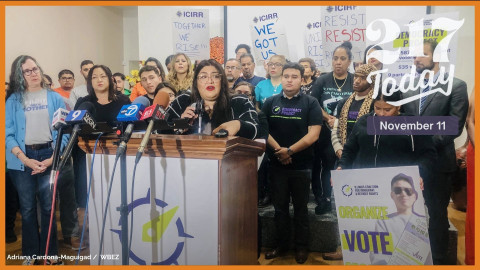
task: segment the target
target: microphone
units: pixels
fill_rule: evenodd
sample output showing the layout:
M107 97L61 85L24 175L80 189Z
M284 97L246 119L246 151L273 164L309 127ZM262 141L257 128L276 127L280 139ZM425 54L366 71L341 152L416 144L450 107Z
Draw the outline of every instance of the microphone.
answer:
M200 135L201 131L202 116L203 108L203 100L199 101L201 102L196 102L192 103L189 107L193 107L195 108L194 113L195 114L199 115L199 123L198 132ZM179 129L174 133L177 135L179 135L186 131L188 129ZM195 118L191 118L188 122L188 126L192 126L195 120Z
M72 111L67 115L66 120L67 124L73 125L72 133L67 145L64 150L60 161L59 170L65 165L67 160L70 156L74 145L75 144L82 126L83 124L87 124L90 128L94 130L96 126L96 123L91 115L96 115L96 110L94 104L87 101L80 104L77 110Z
M135 99L132 104L124 105L117 116L117 121L122 122L129 122L124 132L120 143L116 153L117 157L123 154L126 149L127 143L130 138L134 128L134 122L140 120L146 107L150 104L149 100L145 96L140 96ZM119 132L120 130L116 131Z
M136 157L135 163L138 163L143 153L145 147L148 142L150 134L151 134L154 123L155 120L160 119L166 119L166 114L164 109L168 106L170 98L167 92L159 91L154 99L154 105L151 106L145 109L144 113L141 120L150 120L144 136L139 147L137 152Z
M52 127L54 130L58 130L55 146L53 156L52 168L50 176L50 190L53 191L53 187L55 176L58 170L58 160L60 153L61 143L63 135L63 127L67 125L65 121L66 118L69 112L69 111L63 108L59 108L54 114L53 116L52 123Z
M69 112L69 111L63 108L60 108L54 113L52 121L52 128L55 130L59 130L59 128L60 128L66 125L66 124L65 120Z

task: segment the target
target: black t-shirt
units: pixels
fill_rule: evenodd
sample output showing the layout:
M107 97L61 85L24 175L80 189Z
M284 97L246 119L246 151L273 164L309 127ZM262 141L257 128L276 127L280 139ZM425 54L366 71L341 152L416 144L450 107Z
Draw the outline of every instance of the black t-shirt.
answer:
M81 98L77 101L75 108L76 110L80 104L87 101L93 103L94 107L95 107L96 111L94 118L96 122L104 122L111 123L115 122L118 114L123 105L126 105L131 103L128 97L124 95L116 95L116 100L104 105L97 102L96 98L89 95Z
M151 98L147 95L149 94L146 94L142 96L145 97L149 100L150 104L150 106L153 105L153 100L155 100Z
M347 139L357 120L360 109L362 105L366 98L364 98L360 100L353 100L350 106L349 111L347 115ZM347 99L342 99L339 103L336 110L337 110L337 117L339 118L344 105ZM372 102L370 107L369 112L373 111L373 102Z
M267 98L262 108L262 112L266 115L268 120L269 134L283 147L289 147L294 144L307 134L309 126L318 125L322 125L322 115L319 103L316 99L308 95L301 94L290 99L284 97L283 93ZM292 155L292 164L284 166L273 155L273 153L270 154L272 165L282 167L286 169L291 169L298 170L311 168L311 163L313 159L313 145L301 151Z
M334 116L338 116L338 112L335 112L335 108L336 108L339 101L350 96L353 92L353 76L351 73L347 73L347 77L345 79L341 80L336 79L336 84L333 77L333 72L330 72L319 77L315 82L313 86L311 95L315 97L319 102L322 108L329 114ZM338 91L337 83L341 87L341 91Z
M312 78L312 80L309 84L303 85L301 87L301 92L304 94L311 95L316 78Z

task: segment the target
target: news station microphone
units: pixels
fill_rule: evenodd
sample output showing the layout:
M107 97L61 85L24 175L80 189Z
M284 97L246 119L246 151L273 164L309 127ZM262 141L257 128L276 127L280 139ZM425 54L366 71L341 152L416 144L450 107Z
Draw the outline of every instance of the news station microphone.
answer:
M94 105L90 102L86 101L79 105L78 110L70 111L65 120L67 124L73 125L72 133L67 145L64 150L60 162L58 169L61 170L66 163L71 154L73 147L77 140L80 131L83 124L87 124L93 129L95 130L96 124L92 116L96 116L96 110Z
M69 112L69 111L63 108L59 108L54 114L53 116L52 123L52 127L54 130L58 130L55 146L53 155L53 159L52 168L50 176L50 190L53 191L53 188L55 176L58 170L58 162L63 134L63 127L67 125L65 121L66 118Z
M124 105L117 116L117 121L122 122L129 122L124 132L116 154L117 157L123 154L126 149L127 143L130 138L134 128L134 122L140 120L146 107L150 105L149 101L145 96L140 96L135 99L132 104ZM119 132L120 130L116 131Z
M141 120L145 120L149 121L149 123L144 136L139 147L137 152L136 157L135 163L138 163L143 153L145 147L148 142L150 134L151 134L154 123L155 120L160 119L166 119L166 114L164 109L168 107L169 102L170 98L167 92L159 91L154 99L153 105L145 109Z

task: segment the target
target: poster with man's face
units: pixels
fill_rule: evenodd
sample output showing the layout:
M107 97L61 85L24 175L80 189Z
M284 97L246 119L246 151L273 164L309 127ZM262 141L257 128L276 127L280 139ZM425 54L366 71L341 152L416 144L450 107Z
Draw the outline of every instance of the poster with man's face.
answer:
M421 189L421 181L417 165L416 166L345 170L332 171L332 178L341 244L345 265L425 265L432 264L431 254L424 200Z

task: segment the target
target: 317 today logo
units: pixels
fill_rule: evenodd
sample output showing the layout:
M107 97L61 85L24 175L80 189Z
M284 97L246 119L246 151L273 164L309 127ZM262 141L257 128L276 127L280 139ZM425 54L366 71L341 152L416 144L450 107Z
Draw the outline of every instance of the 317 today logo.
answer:
M454 20L449 18L441 17L431 21L431 29L424 29L424 19L408 23L408 32L401 32L398 24L389 19L379 19L375 20L368 25L366 31L367 39L376 42L374 45L382 46L391 42L395 43L400 38L404 39L403 44L408 45L408 57L425 57L424 52L424 39L436 39L431 37L435 30L441 29L441 38L437 38L438 44L433 54L433 62L449 62L448 53L449 44L453 36L461 27L464 23L464 19L460 20ZM397 87L395 78L387 77L383 82L381 91L384 95L389 96L394 92L399 91L404 93L418 89L424 89L429 85L430 91L424 92L396 102L387 102L392 105L399 106L432 94L439 92L446 96L450 95L452 90L455 66L451 63L447 72L442 65L439 71L438 81L433 80L434 76L433 71L426 69L421 72L417 85L414 85L414 81L417 74L415 65L412 65L410 72L405 74L401 79ZM380 50L372 51L367 57L366 61L371 58L376 58L385 65L394 64L399 58L402 50L397 46L397 50ZM372 83L371 76L389 72L387 68L377 71L371 72L367 78L368 83ZM380 80L376 80L374 90L373 98L377 97L380 90ZM435 88L439 84L449 84L446 91L439 87ZM376 27L383 24L384 33ZM392 86L390 90L387 89L389 84ZM424 82L428 74L428 79Z
M133 231L132 247L129 252L129 258L139 265L178 265L178 257L182 254L184 247L186 238L195 238L185 232L182 220L175 214L179 211L179 206L169 206L165 201L154 198L156 209L152 210L150 194L150 188L147 192L146 197L137 199L128 205L128 210L130 214L134 209L135 218L134 216L135 223ZM119 229L111 229L111 231L117 234L121 242L121 235L122 231ZM156 217L151 218L152 211ZM122 225L119 219L118 226ZM147 257L151 254L151 259Z

